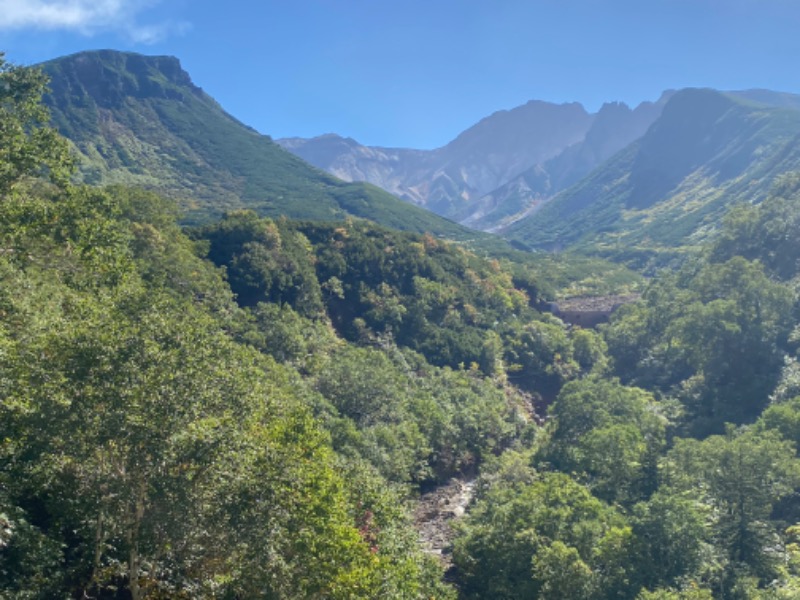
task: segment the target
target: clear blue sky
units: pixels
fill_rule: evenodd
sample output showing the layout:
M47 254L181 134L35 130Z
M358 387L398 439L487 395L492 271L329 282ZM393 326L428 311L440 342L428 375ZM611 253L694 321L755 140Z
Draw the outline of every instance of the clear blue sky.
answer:
M86 49L108 48L177 56L194 80L238 119L273 137L312 136L332 131L374 145L428 148L443 145L465 128L497 110L511 108L532 99L578 101L595 111L603 101L621 100L631 104L658 97L663 89L702 85L722 89L764 88L800 93L800 0L258 0L0 0L0 47L12 62L29 64Z

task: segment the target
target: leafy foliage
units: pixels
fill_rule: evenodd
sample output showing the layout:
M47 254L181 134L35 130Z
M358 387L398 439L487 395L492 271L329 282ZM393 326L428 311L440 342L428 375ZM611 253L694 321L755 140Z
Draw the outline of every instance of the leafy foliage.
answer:
M624 380L674 396L684 405L691 430L699 434L722 431L724 422L752 422L766 405L770 393L777 383L783 362L783 354L792 326L793 293L788 288L770 280L759 263L749 262L740 256L721 264L710 263L687 267L674 277L664 277L644 294L644 303L621 310L608 328L606 336L611 356Z
M377 557L360 531L358 511L346 492L327 438L298 397L295 376L259 353L233 341L220 326L232 317L213 313L225 299L181 297L185 282L152 276L155 265L138 255L137 223L123 220L120 208L105 214L98 210L98 198L114 208L113 198L96 193L75 195L50 205L47 219L63 225L61 243L53 238L53 228L41 222L15 238L17 252L3 260L3 329L2 480L6 493L3 508L10 530L0 562L7 593L55 595L74 588L100 594L123 584L135 598L166 594L254 596L266 592L276 597L374 597L394 562ZM435 576L417 559L411 586L426 589L420 578ZM219 275L209 264L183 256L205 279ZM414 550L385 538L387 552L401 551L410 558ZM75 211L81 214L79 231L71 230ZM50 260L42 265L37 258L45 248ZM92 244L84 251L81 244L90 233ZM165 248L179 258L182 247ZM5 219L7 230L15 233L12 220ZM11 215L18 206L5 204Z
M455 547L467 597L683 598L731 599L792 598L797 592L796 538L798 473L797 362L796 260L791 239L796 209L796 178L786 177L761 206L736 208L730 215L719 238L677 271L664 271L649 284L641 301L621 308L600 331L603 342L571 333L571 356L590 376L567 378L548 411L548 422L526 451L484 469L475 506L464 523ZM585 486L571 495L588 494L617 519L608 528L608 558L581 551L566 528L544 537L530 504L531 487L568 475L570 484ZM553 353L539 352L540 363L530 361L526 374L566 366L564 336L536 321L525 327L538 334L530 340L552 340ZM588 518L587 526L603 532L604 521L600 511ZM564 511L551 518L555 523L570 513Z
M196 255L200 248L177 228L174 209L153 194L120 188L53 187L33 181L2 195L0 206L0 595L16 598L96 597L252 597L297 598L453 597L450 588L441 582L441 569L420 553L403 510L401 490L390 488L370 464L335 453L329 435L311 410L323 401L302 378L297 353L282 365L257 347L275 338L275 331L259 332L257 323L267 315L246 313L237 306L221 270ZM320 344L342 345L331 331L320 335Z
M627 546L631 531L619 527L624 523L616 511L591 495L589 491L565 475L552 473L543 475L532 483L519 486L515 489L491 488L479 499L468 520L455 548L455 560L462 575L464 596L468 598L510 598L530 597L557 598L576 593L576 598L596 598L612 592L606 586L612 585L613 573L617 566L617 549ZM601 570L611 577L600 576Z
M150 192L116 186L98 189L60 181L50 148L27 143L36 138L38 74L6 66L4 82L33 92L18 96L27 109L11 112L31 159L19 169L0 156L9 184L0 191L0 597L23 598L81 597L180 598L454 598L438 563L421 552L407 504L423 487L477 473L475 500L456 528L453 577L463 598L790 599L800 590L798 535L800 483L797 270L790 237L795 223L795 180L788 177L761 206L734 210L717 242L677 271L663 273L648 285L641 302L624 307L599 331L569 327L537 309L563 285L600 289L594 261L483 259L461 246L351 220L325 224L264 218L251 211L229 211L220 222L185 232L178 227L176 205ZM148 94L173 89L162 80L110 78ZM624 271L614 271L612 285L637 285ZM543 428L536 425L536 409L547 411Z
M713 508L712 525L716 543L725 550L732 565L743 564L764 582L775 576L779 557L769 549L777 543L775 526L769 520L773 506L782 498L790 494L800 483L800 464L795 457L795 449L792 443L771 432L736 432L731 427L725 436L712 436L701 442L694 440L680 440L668 454L663 468L666 487L683 492L700 493L705 501Z
M726 216L724 227L720 235L712 245L710 254L713 261L721 262L734 256L741 256L749 260L759 260L767 271L782 280L789 280L796 276L800 268L800 253L796 241L800 235L800 213L797 202L800 189L800 177L795 173L790 173L780 179L774 187L769 198L759 205L742 204L735 207Z
M66 141L58 136L55 130L44 126L48 123L49 113L40 101L47 79L41 71L15 66L6 62L4 54L0 52L0 138L3 142L0 148L0 193L6 194L21 178L46 173L55 181L63 184L69 176L71 163Z
M221 222L195 230L196 238L210 243L209 258L226 269L240 305L251 306L258 301L285 303L306 317L328 316L339 334L355 343L380 345L387 342L419 352L433 365L455 369L479 369L483 374L504 377L507 371L516 384L543 397L553 397L563 383L588 371L604 368L604 342L588 331L567 331L561 322L538 312L533 306L540 292L532 265L515 275L498 260L486 261L460 246L444 242L429 235L404 234L353 220L338 224L298 223L261 219L252 213L229 213Z
M642 390L623 387L618 382L593 379L586 379L566 384L548 413L552 419L550 436L543 448L543 458L547 459L560 471L583 476L597 496L608 501L630 502L648 497L656 487L656 462L665 444L665 418L658 414L659 410L652 396Z

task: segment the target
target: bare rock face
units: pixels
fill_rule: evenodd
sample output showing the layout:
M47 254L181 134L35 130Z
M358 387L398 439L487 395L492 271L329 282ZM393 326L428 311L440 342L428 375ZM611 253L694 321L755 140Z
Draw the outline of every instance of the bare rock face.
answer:
M329 134L310 139L292 138L277 140L280 145L314 165L348 181L366 181L384 189L403 199L425 207L441 215L460 221L473 212L472 205L488 193L534 166L556 156L567 148L583 139L594 119L579 103L561 104L533 101L514 109L495 113L465 131L444 147L433 150L418 150L364 146L352 139Z
M276 140L279 145L313 165L326 171L345 181L364 181L382 188L398 197L418 205L426 205L426 188L423 174L430 170L429 162L430 152L415 150L364 146L351 138L344 138L334 134L326 134L311 139L295 138L287 138Z

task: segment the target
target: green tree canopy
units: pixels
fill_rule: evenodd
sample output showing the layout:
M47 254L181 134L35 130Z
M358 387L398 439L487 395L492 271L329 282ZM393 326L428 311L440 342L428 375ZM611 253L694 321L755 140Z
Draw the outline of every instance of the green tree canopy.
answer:
M4 54L0 53L0 148L0 194L5 194L18 182L26 176L49 175L53 181L62 184L67 182L71 169L71 162L67 142L52 129L46 126L50 115L41 100L48 80L41 70L9 64L5 59Z

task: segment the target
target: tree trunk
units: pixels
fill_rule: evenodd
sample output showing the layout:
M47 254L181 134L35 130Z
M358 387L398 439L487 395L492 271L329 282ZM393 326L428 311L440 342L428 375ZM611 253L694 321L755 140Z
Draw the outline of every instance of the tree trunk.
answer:
M139 585L140 567L139 538L140 529L144 514L145 498L145 491L146 487L143 482L139 487L135 501L131 528L129 532L129 580L131 596L132 600L143 600L142 591Z

